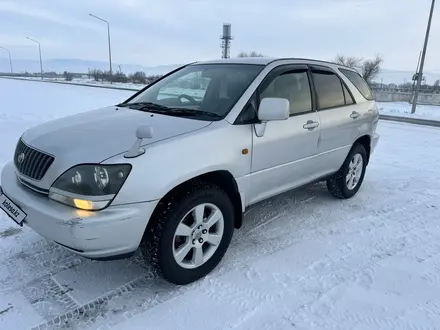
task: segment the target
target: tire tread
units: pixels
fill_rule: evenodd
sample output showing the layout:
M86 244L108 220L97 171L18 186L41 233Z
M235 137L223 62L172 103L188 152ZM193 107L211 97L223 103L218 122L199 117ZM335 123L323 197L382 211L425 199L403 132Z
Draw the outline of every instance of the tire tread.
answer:
M367 155L365 147L361 143L357 143L353 145L353 146L340 169L330 178L326 182L328 190L333 196L339 199L346 199L350 198L356 194L362 184L366 169L366 157ZM364 164L361 180L356 188L354 188L354 193L346 193L346 184L344 178L344 173L351 159L356 151L361 153L363 157Z
M186 197L193 195L197 192L204 190L207 196L212 195L212 192L215 191L220 194L224 195L229 198L223 190L214 184L198 180L195 180L184 186L184 189L178 189L172 193L169 197L159 203L158 208L158 212L154 214L150 221L154 222L150 225L149 225L141 244L141 249L146 259L153 267L157 275L170 282L175 283L174 279L168 277L163 270L160 262L161 258L161 251L160 246L164 228L169 216L173 213L180 202ZM199 194L198 197L204 196ZM226 251L221 256L222 258Z

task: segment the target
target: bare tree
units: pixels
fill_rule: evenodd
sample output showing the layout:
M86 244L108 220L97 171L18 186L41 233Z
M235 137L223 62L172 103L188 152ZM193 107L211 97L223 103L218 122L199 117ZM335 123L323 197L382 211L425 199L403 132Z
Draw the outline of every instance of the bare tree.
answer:
M147 78L145 72L139 71L137 71L129 77L132 82L136 84L138 83L141 84L146 84L147 82Z
M369 83L371 83L372 79L374 79L380 71L381 65L383 63L383 59L381 56L377 55L374 59L370 60L366 60L362 63L361 72L362 75L365 80Z
M374 59L363 59L358 57L350 56L346 56L338 54L333 61L335 63L347 66L358 70L366 81L370 84L380 71L381 66L383 62L383 58L378 54Z
M245 52L241 52L236 56L239 57L264 57L264 55L260 53L258 53L254 51L253 51L249 53Z
M349 56L347 57L341 54L338 54L335 59L334 62L338 64L344 65L352 68L356 68L356 69L361 67L362 59L362 58L351 56Z
M101 79L102 81L103 77L103 73L104 74L102 70L98 69L91 69L90 72L91 76L93 77L95 81L99 81Z

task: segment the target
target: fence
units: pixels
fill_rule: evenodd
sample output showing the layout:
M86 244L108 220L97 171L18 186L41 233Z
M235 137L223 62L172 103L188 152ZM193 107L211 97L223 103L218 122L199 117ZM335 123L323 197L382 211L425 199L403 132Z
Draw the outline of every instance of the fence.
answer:
M385 102L412 102L413 94L412 92L390 91L383 90L373 89L373 93L376 101ZM436 93L420 93L418 97L417 103L425 105L436 105L440 106L440 94Z

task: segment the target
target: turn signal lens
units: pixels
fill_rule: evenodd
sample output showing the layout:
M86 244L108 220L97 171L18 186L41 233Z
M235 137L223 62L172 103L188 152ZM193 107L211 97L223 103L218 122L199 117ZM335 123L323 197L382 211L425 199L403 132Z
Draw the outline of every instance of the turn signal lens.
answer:
M109 205L114 195L108 195L105 199L97 200L85 200L80 198L76 198L77 196L71 196L65 195L66 193L55 188L51 188L49 192L49 198L60 203L74 207L80 210L90 211L94 211L101 210Z
M90 201L78 199L73 199L74 204L77 208L85 210L92 210L93 208L93 203Z

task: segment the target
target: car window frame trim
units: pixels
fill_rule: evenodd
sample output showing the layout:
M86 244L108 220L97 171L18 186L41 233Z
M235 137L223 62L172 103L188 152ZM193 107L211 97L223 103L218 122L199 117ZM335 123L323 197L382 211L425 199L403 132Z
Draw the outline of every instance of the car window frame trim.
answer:
M310 74L312 78L314 89L314 96L316 99L316 110L317 112L329 110L351 106L358 104L351 91L343 79L339 76L337 72L331 68L323 65L319 65L311 64L309 66ZM318 71L327 72L337 75L335 76L340 80L342 91L344 98L344 104L335 106L322 108L318 108L318 100L316 91L315 82L313 78L313 72L314 70ZM344 85L347 89L354 103L350 104L346 104L345 95L342 85Z

